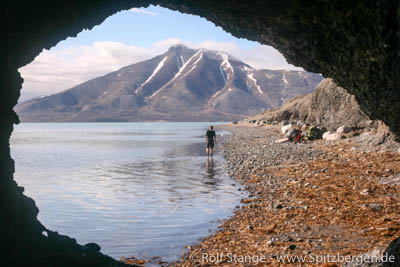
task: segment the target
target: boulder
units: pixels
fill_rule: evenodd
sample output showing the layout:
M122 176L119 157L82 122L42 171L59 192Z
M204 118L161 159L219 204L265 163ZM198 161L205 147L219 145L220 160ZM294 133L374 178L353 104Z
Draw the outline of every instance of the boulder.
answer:
M281 138L283 139L279 139L274 142L277 143L279 143L277 144L289 142L289 139L287 138Z
M257 119L255 125L260 126L264 125L264 121L258 120Z
M343 136L339 133L332 133L330 134L329 134L325 136L325 140L330 141L340 140L342 137Z
M281 131L282 134L286 135L290 129L291 130L293 127L293 125L289 124L287 125L282 126Z
M336 132L339 133L346 134L352 131L352 129L350 127L346 126L342 126L338 128Z
M327 132L326 132L322 135L322 139L326 140L326 136L331 134L333 132L329 131Z
M360 108L354 96L341 87L337 86L332 79L324 79L311 94L296 97L287 101L279 108L266 111L256 116L257 119L282 121L287 122L280 125L282 126L287 124L291 121L303 121L312 124L331 129L337 129L344 125L355 128L372 127L376 122L372 121Z

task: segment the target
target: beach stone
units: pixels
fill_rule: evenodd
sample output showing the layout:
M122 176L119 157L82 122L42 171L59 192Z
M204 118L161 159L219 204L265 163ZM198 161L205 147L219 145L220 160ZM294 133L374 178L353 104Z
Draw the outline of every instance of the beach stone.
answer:
M342 126L338 128L336 132L339 133L343 133L345 134L350 132L353 130L349 127L345 126Z
M277 140L274 142L280 144L281 143L285 143L289 142L289 139L287 138L282 138Z
M370 193L368 189L365 189L361 191L360 194L363 195L369 195Z
M293 127L293 125L289 124L287 125L282 126L281 131L281 133L286 135L288 131L292 129Z
M332 133L330 134L329 134L325 136L325 140L330 141L340 140L342 137L343 136L339 133Z
M328 134L329 135L333 132L329 131L327 132L325 132L322 136L322 137L325 141Z
M369 203L371 204L367 204L367 207L372 210L375 211L379 211L383 209L384 207L383 205L376 203Z

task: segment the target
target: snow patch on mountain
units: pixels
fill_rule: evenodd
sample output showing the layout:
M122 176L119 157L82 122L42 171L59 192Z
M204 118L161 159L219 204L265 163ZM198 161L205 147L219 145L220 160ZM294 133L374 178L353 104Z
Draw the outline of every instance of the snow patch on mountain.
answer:
M222 63L219 68L221 74L224 80L224 85L225 85L227 81L227 77L226 79L225 74L222 68Z
M246 66L242 66L244 67L241 67L242 71L247 72L245 73L249 73L253 71L255 69L250 68Z
M283 79L282 77L285 87L288 87L289 82L288 81L286 78L285 74L283 72Z
M223 69L226 74L227 75L226 80L229 80L230 76L229 74L231 73L225 71L229 70L227 69L231 70L233 76L234 72L234 70L228 59L229 59L229 57L228 55L223 53L224 54L220 54L220 55L222 59L223 60L221 64L221 68Z
M175 75L173 79L169 82L167 84L171 83L173 81L179 76L192 60L193 59L201 53L201 50L198 51L186 61Z
M247 73L247 77L254 82L254 83L256 87L260 93L260 94L264 94L264 93L261 89L259 85L257 85L257 80L253 77L253 73L249 73L248 75Z
M165 62L168 58L168 56L167 56L162 59L154 70L152 74L148 78L140 87L142 87L146 85L159 71L164 65Z
M203 53L200 53L200 55L198 59L193 63L192 67L189 71L184 74L182 78L183 78L188 75L192 70L193 72L193 69L197 67L197 65L202 58L203 57Z
M157 95L159 93L165 88L178 78L180 75L194 58L199 55L202 51L200 50L198 50L195 54L188 59L182 66L172 79L159 89L150 96L150 99Z
M274 75L266 73L265 76L266 77L270 79L274 78Z

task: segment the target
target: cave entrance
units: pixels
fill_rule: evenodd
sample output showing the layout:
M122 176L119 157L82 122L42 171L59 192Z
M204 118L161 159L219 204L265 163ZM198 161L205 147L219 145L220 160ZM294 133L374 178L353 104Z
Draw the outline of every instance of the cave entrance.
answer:
M399 74L398 1L354 1L343 4L343 1L322 2L288 1L196 1L186 0L184 1L163 1L162 4L173 9L200 15L216 23L236 35L276 46L292 61L309 70L318 71L331 78L355 96L364 112L374 119L382 119L398 136L399 132L399 106L396 101L399 97ZM2 204L0 208L2 229L2 241L5 245L7 257L2 259L16 264L7 265L14 266L40 258L36 252L51 251L54 239L41 251L36 241L41 240L41 225L36 221L37 210L33 202L22 194L23 189L18 187L13 180L14 162L10 156L9 139L18 118L13 111L18 99L22 81L17 69L33 60L45 46L49 48L65 37L73 36L82 29L96 25L109 15L120 10L149 4L149 1L136 1L116 0L114 1L99 1L94 4L88 1L65 1L53 2L14 1L5 6L2 20L4 27L4 54L1 60L4 72L0 94L0 118L2 125L0 136L0 164L1 178L0 185ZM69 246L64 244L56 249L66 251ZM68 254L64 259L71 259ZM161 1L150 1L156 3Z
M216 83L227 83L230 75L230 54L260 68L296 68L287 64L286 60L274 49L245 40L236 39L203 19L156 7L145 9L132 9L113 16L91 31L84 31L75 38L61 42L51 50L42 52L31 64L20 69L24 81L20 105L16 109L23 123L17 126L11 141L12 156L16 161L15 180L25 188L25 194L35 199L40 210L39 219L50 230L76 237L79 243L95 242L101 245L102 251L116 258L123 256L162 256L169 261L177 258L184 246L207 234L209 229L215 229L221 219L229 216L233 207L238 204L241 196L223 168L222 155L216 155L213 170L204 159L203 134L210 122L182 123L139 122L118 123L127 120L110 117L121 111L117 109L141 103L136 97L138 88L144 88L156 79L161 79L170 72L189 74L196 71L194 62L201 62L201 53L215 61L219 58ZM178 117L175 121L203 121L223 118L203 117ZM250 78L247 90L261 90L255 78L248 73ZM89 113L88 117L81 119L72 119L71 114L76 110ZM168 60L173 56L167 53L179 53L177 69ZM151 21L156 21L153 26L145 29L133 28L128 25L152 25ZM139 71L141 76L127 86L127 76L134 77ZM157 113L151 117L135 119L131 121L157 120ZM142 101L147 105L155 90ZM131 65L145 61L140 70ZM170 36L165 35L167 27L173 30ZM125 36L131 32L136 32L132 38ZM193 28L197 27L195 34L188 34ZM285 84L286 76L278 78ZM58 117L52 117L51 113L58 113ZM161 35L157 41L154 35ZM241 65L246 72L247 65ZM109 95L115 98L109 102ZM85 102L77 108L79 102ZM110 84L107 79L114 79ZM208 50L221 52L204 52ZM230 93L231 87L225 90Z

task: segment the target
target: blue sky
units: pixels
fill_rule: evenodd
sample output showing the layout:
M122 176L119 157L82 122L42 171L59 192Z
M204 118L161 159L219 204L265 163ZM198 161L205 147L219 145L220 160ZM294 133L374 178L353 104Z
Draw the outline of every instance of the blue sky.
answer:
M19 69L24 81L20 101L24 101L32 98L56 93L70 88L88 80L101 76L125 66L149 59L165 52L171 45L182 44L195 49L200 48L223 51L257 69L299 69L287 63L285 58L274 48L251 41L234 37L212 23L200 17L182 13L151 5L149 8L133 9L120 12L109 17L101 24L90 30L84 30L75 37L65 39L49 50L43 50L41 54L37 56L33 62Z
M244 49L254 48L258 43L234 37L229 33L225 32L222 28L203 18L193 15L185 14L156 6L150 6L149 8L137 9L134 11L122 11L108 18L100 25L96 26L91 30L85 30L78 35L77 38L69 38L58 45L58 48L64 48L71 45L88 45L98 41L117 41L129 45L147 47L158 41L175 37L195 43L199 43L206 40L213 40L217 42L234 42L240 47Z

